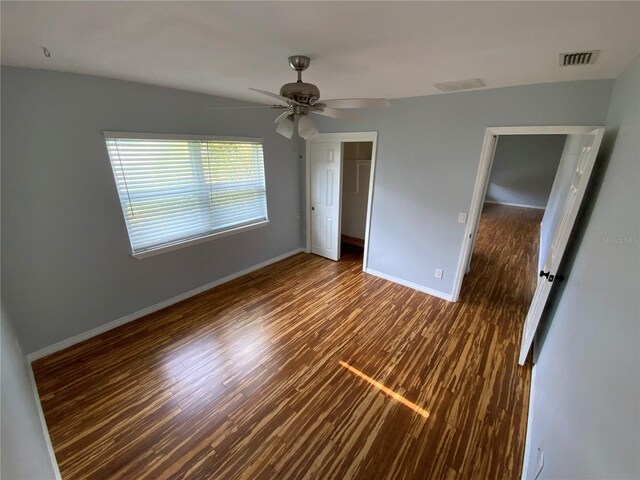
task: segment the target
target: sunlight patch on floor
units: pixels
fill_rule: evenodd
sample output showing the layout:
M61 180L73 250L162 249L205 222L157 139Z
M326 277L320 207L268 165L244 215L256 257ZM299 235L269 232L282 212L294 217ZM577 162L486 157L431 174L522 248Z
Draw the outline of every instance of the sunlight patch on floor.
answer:
M373 379L362 372L343 361L339 361L340 365L378 389L395 400L410 408L425 418L429 418L429 412L428 412L396 392L390 389L379 382Z

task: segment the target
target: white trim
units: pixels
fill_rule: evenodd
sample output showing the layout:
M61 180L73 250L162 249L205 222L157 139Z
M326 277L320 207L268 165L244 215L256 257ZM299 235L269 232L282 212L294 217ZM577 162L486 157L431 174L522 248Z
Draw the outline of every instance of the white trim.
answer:
M526 437L525 442L525 446L521 479L525 480L527 479L529 464L529 459L531 452L531 438L533 422L533 414L535 382L536 369L534 364L531 371L530 388L530 392L528 408Z
M306 178L305 201L305 208L306 230L305 234L306 236L306 244L305 249L306 253L311 253L311 205L310 192L311 186L310 157L311 145L308 139L305 143L305 170Z
M561 135L586 134L601 127L593 126L513 126L511 127L490 127L486 129L471 203L469 209L467 225L460 253L452 290L452 301L456 302L459 298L463 280L472 253L475 236L479 223L480 215L483 204L498 136L503 135L545 135L556 134Z
M372 149L369 184L369 191L368 196L365 229L364 249L363 254L363 271L367 270L369 258L369 242L370 238L371 222L373 199L375 180L377 149L377 139L378 135L375 131L372 135Z
M306 252L311 253L311 234L310 199L311 176L310 171L310 143L315 142L372 142L372 150L367 209L364 244L363 261L363 271L367 271L369 256L370 227L374 190L377 152L377 144L378 132L372 131L367 132L322 133L320 133L314 138L305 142L306 146L305 156L306 176ZM340 210L340 232L342 216ZM342 190L339 197L342 199Z
M584 134L588 134L602 126L507 126L505 127L489 127L486 129L496 136L505 135L561 135Z
M484 203L495 204L509 206L521 208L527 208L532 209L545 210L546 206L537 206L506 202L487 200L485 198Z
M337 246L336 250L337 252L337 256L336 261L340 261L342 244L341 240L342 236L342 219L343 197L343 190L344 168L344 143L340 143L340 152L338 170L339 168L339 176L340 180L338 190L338 207L339 221L338 225Z
M359 142L376 141L377 139L378 132L374 131L367 131L365 132L344 132L324 133L320 133L312 139L307 141L307 143L312 142Z
M217 239L236 234L255 229L267 226L269 224L269 220L263 220L258 222L243 226L229 229L214 233L208 234L188 240L180 241L167 245L157 247L131 254L135 259L142 259L175 250Z
M103 135L105 139L116 139L120 138L135 139L150 139L173 140L204 140L239 143L258 143L263 144L263 139L256 137L232 137L224 136L202 135L176 134L153 133L137 132L103 131Z
M27 355L28 362L31 362L61 350L127 323L186 299L264 267L304 251L302 247L264 261L247 268L183 293L110 322L38 350Z
M416 290L447 301L452 301L451 295L435 290L429 288L422 285L411 282L370 268L366 268L365 273L378 277L403 286Z
M42 407L33 371L30 365L28 365L29 376L33 395L36 403L36 407L43 432L44 438L56 480L62 480L54 450L52 445Z

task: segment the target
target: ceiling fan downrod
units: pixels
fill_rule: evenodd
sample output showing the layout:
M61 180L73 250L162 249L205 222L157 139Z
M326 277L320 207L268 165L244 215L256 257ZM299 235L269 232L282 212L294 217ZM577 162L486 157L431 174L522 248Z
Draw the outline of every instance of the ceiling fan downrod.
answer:
M310 64L310 58L302 55L289 56L289 64L291 68L297 72L298 78L296 82L284 84L280 90L280 95L290 99L297 103L310 106L320 98L320 92L316 85L302 81L302 72L308 68Z
M302 83L302 72L308 68L310 64L310 58L306 56L300 55L289 56L288 60L290 67L297 72L298 77L297 82Z

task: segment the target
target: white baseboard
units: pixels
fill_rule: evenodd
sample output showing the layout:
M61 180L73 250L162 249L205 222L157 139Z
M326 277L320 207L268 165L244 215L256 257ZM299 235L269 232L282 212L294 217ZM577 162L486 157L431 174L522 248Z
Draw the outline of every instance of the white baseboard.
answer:
M54 450L50 438L48 429L42 408L33 371L30 365L28 367L31 386L35 400L39 418L43 432L43 434L52 466L54 475L56 480L62 480Z
M429 288L391 275L381 272L375 270L370 268L363 270L367 273L375 276L404 286L448 301L452 301L452 295L448 294L435 290Z
M171 298L107 323L33 352L27 355L28 362L32 362L39 359L110 330L189 298L217 286L235 279L259 269L304 251L304 248L299 248L291 251L252 266L191 290L175 296Z
M517 207L522 208L527 208L534 209L545 210L545 207L528 205L522 204L503 202L488 200L485 199L484 203L495 204Z

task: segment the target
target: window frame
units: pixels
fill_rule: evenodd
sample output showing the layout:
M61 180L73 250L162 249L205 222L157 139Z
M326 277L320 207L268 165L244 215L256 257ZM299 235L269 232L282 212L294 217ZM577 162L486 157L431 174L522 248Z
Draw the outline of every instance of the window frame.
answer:
M168 134L133 132L111 131L104 130L103 134L105 146L115 185L117 191L117 181L107 146L107 140L121 138L159 140L178 140L211 141L242 143L258 143L262 145L263 152L265 195L265 219L252 223L229 228L225 230L203 235L193 238L183 239L135 253L131 242L131 238L126 223L126 215L120 201L118 201L125 225L129 242L130 253L133 258L141 259L221 238L264 227L270 223L268 210L266 163L264 159L264 142L262 137L245 137L183 134Z

